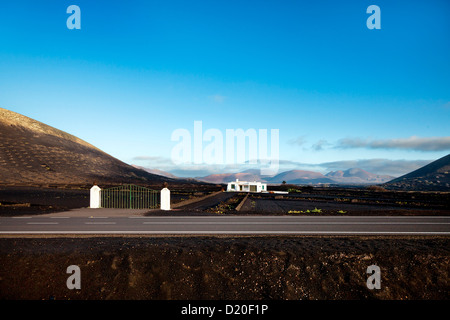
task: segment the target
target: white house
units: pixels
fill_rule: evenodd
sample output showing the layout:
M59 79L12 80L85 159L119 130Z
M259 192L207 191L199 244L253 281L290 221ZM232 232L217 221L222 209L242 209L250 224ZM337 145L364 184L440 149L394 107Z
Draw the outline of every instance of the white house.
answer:
M229 182L227 186L227 192L259 192L257 193L263 192L267 192L267 185L266 183L258 182L253 182L239 181L237 178L235 182Z

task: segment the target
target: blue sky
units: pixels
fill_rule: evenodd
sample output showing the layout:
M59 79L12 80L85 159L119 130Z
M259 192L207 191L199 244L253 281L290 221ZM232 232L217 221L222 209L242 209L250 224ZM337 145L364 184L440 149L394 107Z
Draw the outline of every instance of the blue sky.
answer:
M174 131L183 127L193 133L194 121L202 121L204 130L213 128L225 133L227 129L279 129L280 169L304 169L324 172L356 166L375 173L400 175L449 153L450 88L450 2L443 0L419 1L71 1L18 1L0 2L0 106L25 115L82 138L127 163L170 171L181 176L192 176L247 169L249 166L226 166L201 164L176 166L171 161L171 151L177 143L170 139ZM66 25L68 6L75 4L81 8L81 30L69 30ZM368 6L374 4L381 8L381 30L369 30L366 25Z

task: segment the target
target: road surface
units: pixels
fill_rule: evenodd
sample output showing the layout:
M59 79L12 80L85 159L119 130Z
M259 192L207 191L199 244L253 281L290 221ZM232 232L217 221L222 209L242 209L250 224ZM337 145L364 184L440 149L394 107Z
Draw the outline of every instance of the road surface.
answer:
M145 216L141 215L129 216L88 216L78 217L61 214L38 216L0 217L0 235L9 234L119 234L176 235L218 235L222 234L237 235L375 235L450 235L450 217L442 216L375 216L335 216L331 217L321 216L182 216Z

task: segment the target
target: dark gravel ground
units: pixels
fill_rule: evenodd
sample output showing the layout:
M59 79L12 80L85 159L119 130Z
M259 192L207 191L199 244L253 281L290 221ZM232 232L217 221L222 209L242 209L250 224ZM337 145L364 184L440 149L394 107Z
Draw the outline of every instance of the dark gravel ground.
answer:
M444 237L271 237L62 237L50 238L0 238L0 299L81 299L94 300L113 299L226 300L231 299L308 300L312 299L327 300L405 299L446 300L450 298L450 280L449 276L450 238ZM78 265L81 271L81 290L69 290L65 284L69 275L65 271L69 265ZM381 268L381 289L369 290L366 285L368 275L365 270L373 263Z
M0 187L0 216L32 215L63 211L75 208L88 207L89 205L89 189L63 189L49 188L27 187Z

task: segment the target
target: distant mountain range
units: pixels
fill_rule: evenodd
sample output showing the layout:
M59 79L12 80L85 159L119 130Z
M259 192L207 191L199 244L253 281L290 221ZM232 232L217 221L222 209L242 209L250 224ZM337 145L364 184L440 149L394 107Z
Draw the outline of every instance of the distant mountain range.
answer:
M238 179L242 181L260 181L275 184L279 184L285 182L291 184L377 184L386 182L393 179L394 177L386 175L377 175L358 168L352 168L344 171L334 171L330 172L325 175L319 172L300 170L291 170L280 173L272 177L262 176L259 175L259 170L251 169L240 173L218 174L209 175L205 177L196 177L197 180L214 183L227 183Z
M196 177L195 179L202 181L220 184L221 183L227 183L238 179L241 181L266 181L259 175L259 170L255 169L250 169L243 172L237 173L214 174L203 177Z
M391 180L395 178L395 177L388 175L382 175L374 174L358 168L351 168L344 171L333 171L326 174L326 176L333 180L337 183L352 184L363 184L367 183L374 184L383 183Z
M293 170L282 172L274 176L261 176L259 169L251 169L238 173L232 173L214 174L202 177L196 177L195 180L217 184L222 184L238 180L243 181L259 181L271 184L280 184L284 182L291 184L315 185L322 184L353 185L365 185L376 184L385 187L386 189L405 190L428 191L450 191L450 154L412 172L397 178L389 175L382 175L374 174L358 168L351 168L346 170L332 171L324 175L320 172L300 170ZM171 174L163 171L147 169L140 167L150 172L160 174L168 177L177 178Z
M450 191L450 154L447 155L416 170L386 183L383 186L388 189L408 190L425 191Z

